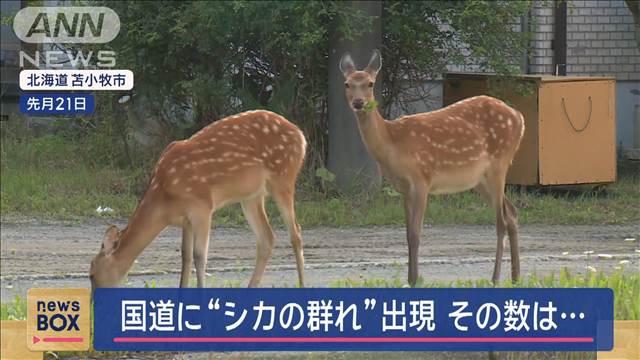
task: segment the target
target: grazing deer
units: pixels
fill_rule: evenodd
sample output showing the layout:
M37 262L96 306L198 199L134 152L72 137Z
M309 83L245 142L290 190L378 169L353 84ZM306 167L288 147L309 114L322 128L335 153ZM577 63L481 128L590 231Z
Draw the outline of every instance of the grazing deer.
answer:
M234 115L208 125L189 139L171 143L160 157L150 179L148 187L124 230L120 231L113 225L106 232L101 249L92 261L90 272L92 288L118 286L138 256L164 228L172 224L182 228L182 268L179 287L187 287L194 259L198 287L204 287L211 220L214 211L228 204L240 202L246 218L257 237L257 251L256 264L248 287L254 287L259 284L274 245L275 236L265 213L265 195L272 194L288 229L295 254L300 287L304 284L304 262L301 236L294 210L295 183L305 157L306 141L301 130L281 116L268 111L256 110Z
M367 67L362 71L356 71L353 61L349 54L342 55L340 69L345 78L346 98L356 117L359 130L365 146L378 163L382 173L404 197L409 258L408 283L415 287L418 275L418 252L421 232L428 194L445 194L474 189L494 207L496 212L497 248L492 280L495 284L500 279L500 269L507 233L510 241L512 280L519 278L519 261L517 211L504 195L506 173L520 144L524 131L524 119L521 113L497 99L486 96L478 96L461 101L436 111L404 116L394 121L386 121L377 110L373 90L376 78L382 64L380 53L375 51Z

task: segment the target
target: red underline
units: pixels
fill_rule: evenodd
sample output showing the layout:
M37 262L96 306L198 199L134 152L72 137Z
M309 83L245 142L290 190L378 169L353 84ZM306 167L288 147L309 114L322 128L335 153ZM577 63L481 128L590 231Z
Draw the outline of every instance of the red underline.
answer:
M77 338L70 337L66 338L43 338L42 341L45 342L83 342L83 338L79 337Z
M434 337L430 338L426 337L266 337L262 338L250 337L116 337L112 340L117 343L157 343L161 342L180 343L237 343L241 342L264 343L371 343L375 342L392 343L480 343L484 342L497 343L590 343L594 342L594 338L590 337L523 337L519 338L515 337Z

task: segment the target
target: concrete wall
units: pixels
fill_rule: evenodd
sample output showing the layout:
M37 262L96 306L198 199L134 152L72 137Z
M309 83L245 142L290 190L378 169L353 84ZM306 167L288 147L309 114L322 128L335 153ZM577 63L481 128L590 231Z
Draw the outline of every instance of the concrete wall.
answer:
M632 147L633 143L634 123L634 110L635 106L640 106L640 96L632 94L631 90L636 89L640 91L640 81L618 81L616 88L616 99L617 137L617 144L619 147L628 148Z

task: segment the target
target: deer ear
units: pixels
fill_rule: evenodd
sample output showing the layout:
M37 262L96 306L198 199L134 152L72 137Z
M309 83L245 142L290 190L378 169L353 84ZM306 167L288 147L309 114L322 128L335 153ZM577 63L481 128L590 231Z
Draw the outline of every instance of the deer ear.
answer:
M364 70L365 71L375 78L380 70L382 66L382 60L380 52L378 49L374 50L371 58L368 65L367 66Z
M340 71L342 72L346 79L351 73L355 72L355 66L350 54L349 53L345 53L342 57L339 64Z
M111 225L105 233L102 245L101 251L108 255L112 253L118 247L119 243L119 230L115 225Z

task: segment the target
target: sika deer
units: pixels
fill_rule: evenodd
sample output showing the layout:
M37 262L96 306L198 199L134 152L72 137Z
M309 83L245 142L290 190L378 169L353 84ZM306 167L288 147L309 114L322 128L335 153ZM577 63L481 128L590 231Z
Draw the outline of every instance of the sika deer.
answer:
M409 258L408 283L415 287L418 275L418 252L421 232L428 194L445 194L474 189L486 199L496 212L497 248L492 279L495 284L500 279L500 269L507 233L510 240L512 280L519 279L519 262L517 210L504 195L506 173L517 150L524 132L524 119L521 113L497 99L486 96L478 96L461 101L436 111L404 116L393 121L386 121L375 107L373 87L382 62L379 52L375 51L367 67L362 71L357 71L350 55L345 54L340 61L340 68L345 77L346 97L356 117L359 130L365 146L378 163L382 173L404 197Z
M306 141L302 132L294 125L278 114L257 110L234 115L208 125L189 139L171 143L159 159L151 177L147 189L124 230L120 231L113 225L106 231L101 250L91 263L90 275L92 288L118 286L137 257L166 226L175 225L182 227L182 267L180 286L187 288L193 260L195 260L198 287L204 287L212 213L227 204L240 202L246 218L257 237L257 259L249 287L258 286L273 248L275 237L265 212L265 195L272 195L287 226L295 254L300 286L304 284L304 262L301 236L294 210L294 195L296 179L303 163L306 149Z

